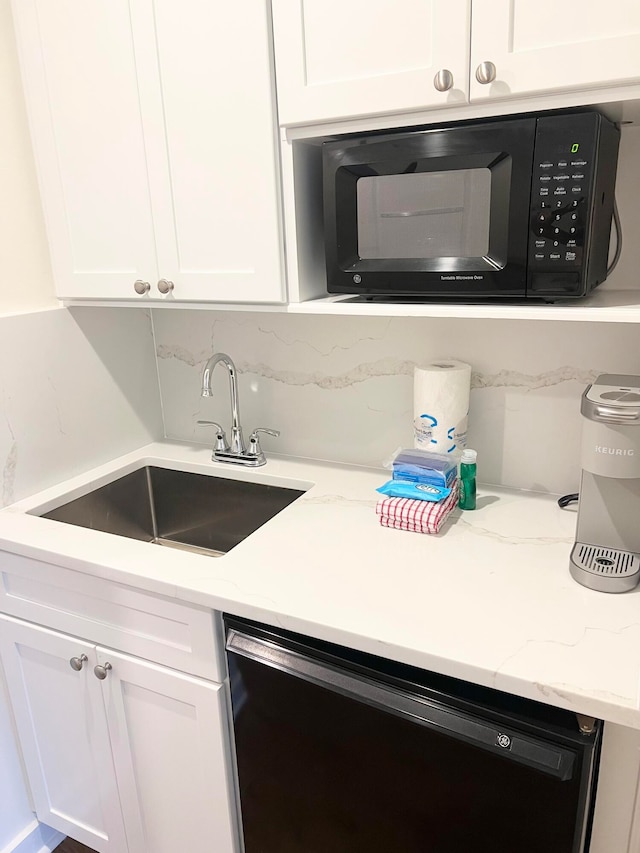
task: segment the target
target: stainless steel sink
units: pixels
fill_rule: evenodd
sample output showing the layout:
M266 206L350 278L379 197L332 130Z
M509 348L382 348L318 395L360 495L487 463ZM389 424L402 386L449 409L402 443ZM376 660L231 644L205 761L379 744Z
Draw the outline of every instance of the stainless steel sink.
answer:
M222 478L176 470L149 466L139 469L41 515L45 518L135 539L216 556L223 555L303 494L301 490Z

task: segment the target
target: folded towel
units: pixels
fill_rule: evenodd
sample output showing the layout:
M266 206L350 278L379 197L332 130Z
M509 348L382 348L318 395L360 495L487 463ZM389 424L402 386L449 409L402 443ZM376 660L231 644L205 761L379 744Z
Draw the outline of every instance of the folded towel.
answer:
M457 505L458 496L457 483L451 493L445 500L438 502L433 502L404 498L382 498L377 501L376 510L381 526L421 533L438 533L449 514Z

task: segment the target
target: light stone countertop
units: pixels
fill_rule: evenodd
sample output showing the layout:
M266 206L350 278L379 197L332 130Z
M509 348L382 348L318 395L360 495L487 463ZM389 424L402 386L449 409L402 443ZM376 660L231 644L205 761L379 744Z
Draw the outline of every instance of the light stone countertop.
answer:
M384 471L270 455L267 465L254 471L211 462L208 448L167 442L152 444L0 511L0 548L207 607L240 615L628 726L640 729L640 589L617 596L590 591L571 580L568 567L575 529L576 509L560 510L553 496L480 486L476 512L454 512L438 535L424 535L381 528L375 515L376 489L388 476ZM183 552L39 518L28 511L58 506L62 494L74 497L146 463L308 490L303 496L221 558Z

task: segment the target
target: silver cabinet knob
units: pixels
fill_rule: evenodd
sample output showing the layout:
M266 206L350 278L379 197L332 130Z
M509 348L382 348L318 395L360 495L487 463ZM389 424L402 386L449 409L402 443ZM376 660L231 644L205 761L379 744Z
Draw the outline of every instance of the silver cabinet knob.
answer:
M487 61L479 64L476 70L476 80L481 84L485 85L494 81L496 77L496 66L491 62Z
M434 77L434 86L438 91L443 92L450 90L453 86L454 80L452 72L446 69L440 69Z
M74 671L78 671L82 670L84 664L88 659L86 654L82 654L81 656L77 657L72 657L69 662L71 667Z
M137 294L143 295L150 291L151 286L149 282L146 282L139 279L134 282L134 289Z
M158 289L161 294L165 295L171 292L174 288L174 283L168 280L164 279L160 279L157 284Z
M108 672L112 669L112 665L108 662L103 665L98 665L94 667L94 673L96 677L100 680L106 679Z

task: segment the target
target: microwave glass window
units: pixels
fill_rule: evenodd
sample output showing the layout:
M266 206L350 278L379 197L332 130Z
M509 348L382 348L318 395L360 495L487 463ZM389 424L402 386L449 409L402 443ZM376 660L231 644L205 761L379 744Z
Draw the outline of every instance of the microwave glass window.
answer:
M491 172L488 167L456 170L360 177L357 182L357 220L358 252L360 259L427 259L447 257L456 258L479 258L489 254L491 192Z

